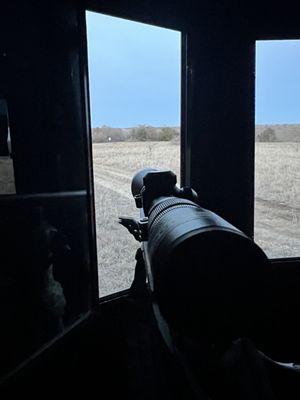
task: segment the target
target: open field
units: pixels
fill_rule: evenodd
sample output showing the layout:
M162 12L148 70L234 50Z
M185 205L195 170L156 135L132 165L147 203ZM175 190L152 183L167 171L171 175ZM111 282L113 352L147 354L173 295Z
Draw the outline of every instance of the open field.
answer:
M256 143L256 180L255 184L256 190L255 225L255 239L259 245L263 248L269 257L275 258L300 256L300 143Z
M3 194L11 194L15 193L14 173L13 168L13 162L11 158L7 157L0 157L0 195Z
M135 207L130 188L133 174L138 170L146 166L169 168L176 172L179 181L179 169L180 151L178 143L170 142L147 142L129 142L97 143L93 145L95 195L100 295L103 296L129 287L133 277L135 262L134 258L135 252L139 245L123 226L118 224L118 216L138 216L138 212ZM256 174L255 239L271 258L290 257L300 256L300 142L289 143L281 142L257 142L256 147ZM0 194L15 193L12 159L3 156L0 160Z
M146 166L169 168L175 171L179 178L179 145L171 142L123 142L119 143L98 143L93 145L94 172L98 253L100 296L130 287L134 272L134 254L139 245L127 231L126 229L118 224L118 216L138 216L130 190L132 176L137 170ZM256 176L255 239L272 258L300 256L300 143L256 143Z
M131 192L131 182L134 172L146 166L169 168L176 172L179 180L179 145L168 142L123 142L119 143L99 143L93 145L95 200L97 231L97 239L99 274L99 283L100 297L129 287L133 278L135 263L134 256L139 244L118 221L118 216L139 216Z

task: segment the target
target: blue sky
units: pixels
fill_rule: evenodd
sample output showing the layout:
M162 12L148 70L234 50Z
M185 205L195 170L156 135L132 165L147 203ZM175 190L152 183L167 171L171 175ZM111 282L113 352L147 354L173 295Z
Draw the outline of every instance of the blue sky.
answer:
M132 127L141 124L156 126L180 126L180 33L175 31L94 13L88 12L87 17L89 72L92 126ZM263 124L300 123L300 40L282 41L256 41L256 91L255 95L256 123Z
M181 37L179 32L94 13L87 12L87 19L89 74L92 122L92 127L104 125L115 127L129 127L144 124L155 126L180 126L180 77Z
M256 123L261 124L300 123L300 40L286 40L276 41L256 41Z

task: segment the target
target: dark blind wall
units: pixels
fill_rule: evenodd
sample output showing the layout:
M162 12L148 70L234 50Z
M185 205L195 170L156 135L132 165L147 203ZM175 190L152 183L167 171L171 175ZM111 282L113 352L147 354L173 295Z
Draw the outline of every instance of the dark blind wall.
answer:
M201 205L216 212L246 233L252 236L254 190L253 185L254 161L254 98L254 43L239 35L235 35L230 28L216 24L214 31L207 27L190 32L188 42L188 72L189 92L188 97L189 109L187 113L188 133L188 141L187 146L190 151L189 167L190 171L190 182L199 194Z
M0 98L6 100L9 118L16 187L16 195L0 196L0 323L0 377L14 368L51 340L62 334L74 323L87 315L98 298L96 264L93 253L94 244L91 211L91 194L88 165L88 138L83 89L82 62L83 49L79 18L80 12L71 2L51 0L41 1L23 1L13 0L0 4Z
M85 157L84 144L82 132L83 122L80 88L79 41L77 11L65 2L53 1L15 1L1 3L0 24L0 58L0 84L2 97L6 99L9 112L17 191L19 193L29 193L84 189L86 185Z

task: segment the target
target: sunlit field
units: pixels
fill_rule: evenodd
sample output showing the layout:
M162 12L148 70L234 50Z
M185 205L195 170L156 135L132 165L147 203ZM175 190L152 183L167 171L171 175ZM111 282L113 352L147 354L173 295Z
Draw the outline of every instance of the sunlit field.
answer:
M97 143L93 145L94 173L97 239L100 295L103 296L129 287L133 278L135 262L134 256L139 245L126 229L118 223L118 216L133 216L138 218L138 212L131 194L131 180L136 171L147 166L172 169L176 174L179 182L179 170L180 150L178 142L129 142ZM270 258L299 257L300 253L300 143L256 142L255 184L255 240L264 250ZM8 158L1 158L0 163L1 176L0 183L0 194L15 193L12 160Z
M268 256L272 258L291 257L296 257L300 256L300 143L278 143L256 143L256 179L255 186L256 190L255 223L255 239L260 246L264 249Z
M118 224L118 216L139 216L130 191L132 175L139 169L148 166L172 169L179 176L179 168L180 152L179 145L171 142L122 142L118 143L98 143L93 145L95 194L99 275L100 297L129 287L133 278L135 262L134 255L139 245L123 226ZM300 256L300 143L256 143L256 180L255 239L271 258Z
M147 166L173 169L179 180L179 168L180 152L179 145L168 142L122 142L118 143L98 143L93 145L95 200L97 232L98 264L100 297L129 287L133 278L135 262L134 256L139 244L118 221L118 216L139 216L134 200L131 194L131 180L136 171Z
M15 193L15 184L14 179L13 160L8 157L0 157L0 195L5 194L11 194Z

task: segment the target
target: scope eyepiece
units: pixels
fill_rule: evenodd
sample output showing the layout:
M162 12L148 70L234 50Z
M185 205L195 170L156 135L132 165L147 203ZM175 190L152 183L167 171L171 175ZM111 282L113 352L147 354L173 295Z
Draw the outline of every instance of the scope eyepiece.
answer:
M131 185L131 192L136 202L136 203L137 208L142 208L142 203L138 201L137 203L137 199L141 199L141 193L144 186L144 177L150 172L158 171L157 169L150 167L146 167L136 172L134 176L133 177Z
M132 193L136 203L137 208L143 208L145 216L148 216L149 209L153 201L158 198L162 196L169 196L173 194L176 190L176 184L177 180L176 176L172 171L168 170L159 170L152 168L144 168L136 173L133 178L131 187Z

